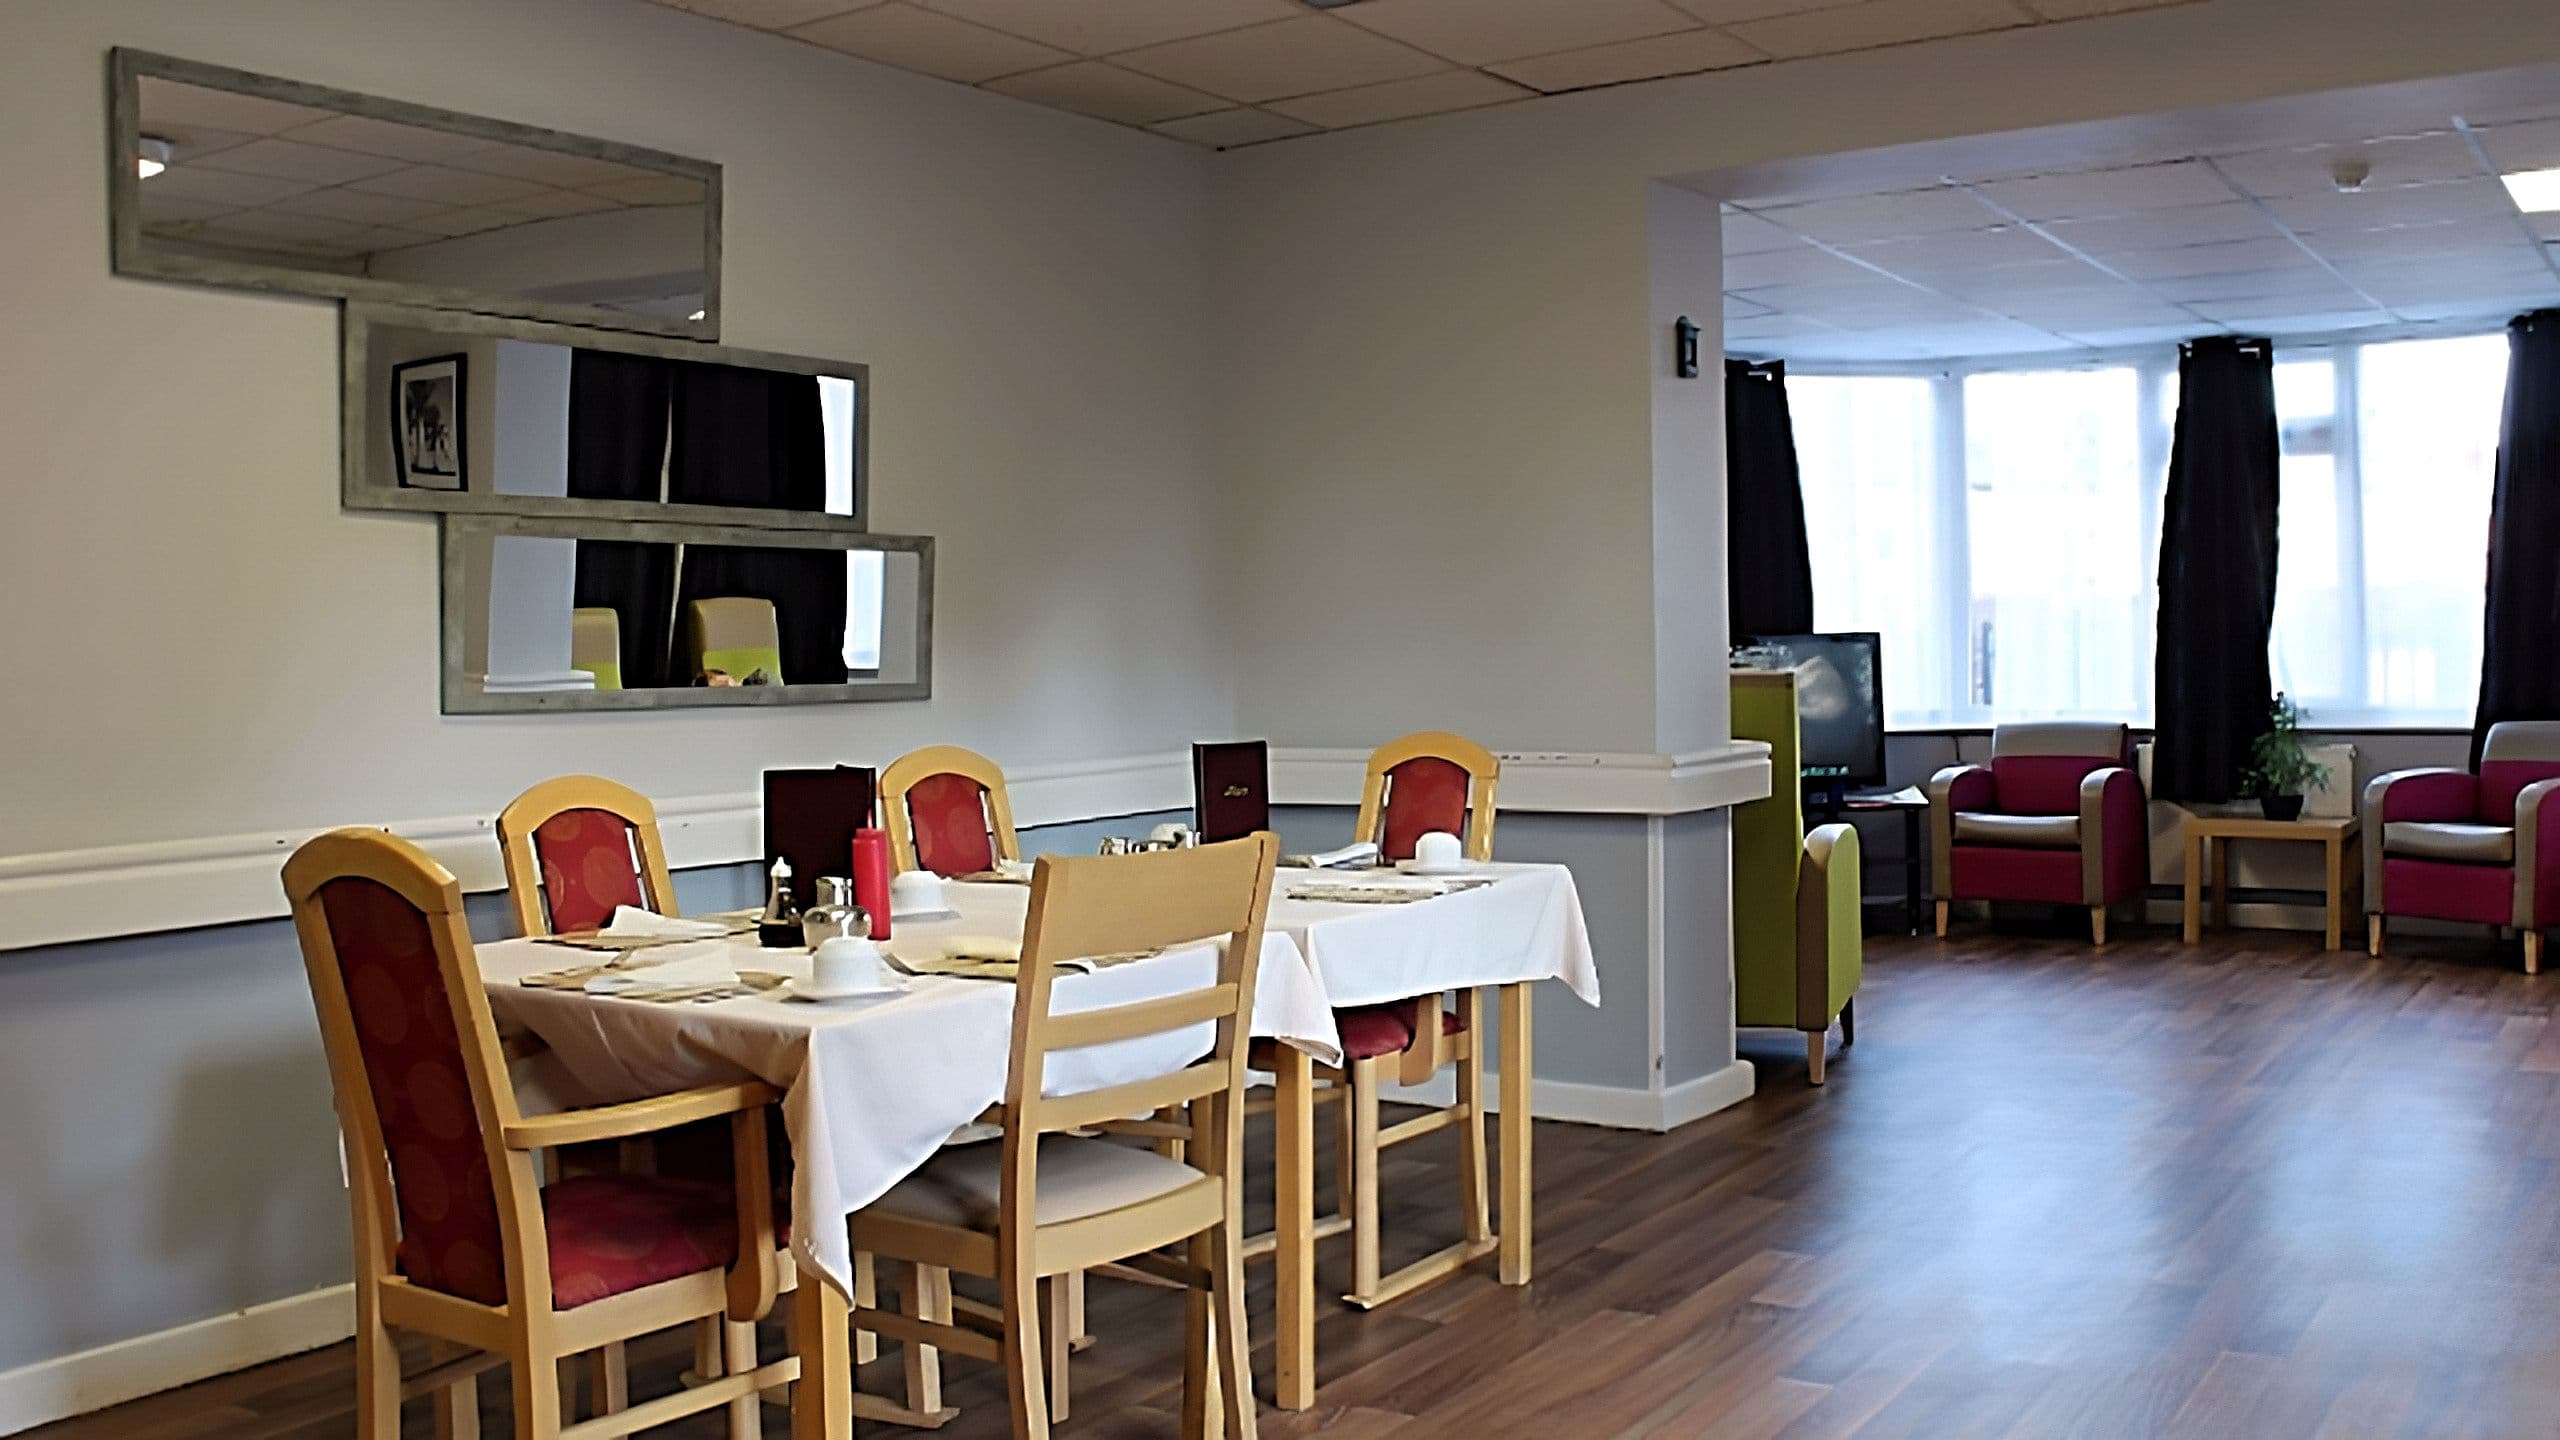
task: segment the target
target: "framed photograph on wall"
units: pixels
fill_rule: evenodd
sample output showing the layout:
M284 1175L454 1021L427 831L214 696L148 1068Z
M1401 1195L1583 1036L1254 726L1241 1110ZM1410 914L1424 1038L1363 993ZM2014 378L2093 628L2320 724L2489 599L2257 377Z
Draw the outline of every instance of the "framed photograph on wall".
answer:
M391 414L396 478L400 487L456 492L466 490L464 414L466 355L458 353L398 364L391 371Z

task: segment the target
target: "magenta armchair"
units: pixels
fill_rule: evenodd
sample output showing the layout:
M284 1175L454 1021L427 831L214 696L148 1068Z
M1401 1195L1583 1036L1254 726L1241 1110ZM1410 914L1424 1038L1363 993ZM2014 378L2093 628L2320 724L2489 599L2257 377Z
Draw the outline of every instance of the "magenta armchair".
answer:
M2386 915L2480 923L2523 931L2526 973L2539 973L2543 931L2560 923L2560 803L2545 803L2560 790L2560 722L2504 722L2490 727L2477 773L2446 769L2408 770L2376 777L2364 790L2365 888L2372 956L2383 954Z
M1929 783L1931 847L1937 934L1944 938L1955 901L2016 901L2083 906L2090 911L2094 943L2105 944L2108 908L2141 894L2149 879L2146 801L2138 778L2126 765L2128 732L2123 724L2057 723L2004 725L1995 730L1989 766L1961 765L1942 770Z

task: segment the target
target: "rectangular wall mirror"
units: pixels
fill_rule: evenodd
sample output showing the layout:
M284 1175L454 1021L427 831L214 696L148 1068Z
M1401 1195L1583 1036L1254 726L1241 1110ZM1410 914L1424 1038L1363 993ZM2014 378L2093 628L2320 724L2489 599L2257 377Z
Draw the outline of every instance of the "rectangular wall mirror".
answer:
M931 539L716 526L454 516L442 522L442 690L446 714L569 711L923 699L931 694L933 547Z
M343 501L350 508L578 516L595 519L700 521L790 528L859 529L867 524L869 389L866 366L495 317L350 304L344 320Z
M114 264L118 273L256 289L461 309L680 336L718 335L721 173L717 165L651 150L120 48L111 54L110 195Z

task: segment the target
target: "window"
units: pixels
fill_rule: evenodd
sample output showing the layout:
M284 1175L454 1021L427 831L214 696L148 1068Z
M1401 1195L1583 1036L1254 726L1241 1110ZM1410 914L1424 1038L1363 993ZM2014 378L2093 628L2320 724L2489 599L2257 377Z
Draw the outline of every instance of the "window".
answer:
M2047 718L2150 720L2160 514L2176 406L2175 356L2165 353L2129 363L2067 369L1977 368L1925 375L1791 376L1789 390L1804 486L1819 629L1882 632L1888 722L1905 728ZM2276 374L2282 447L2279 594L2271 657L2274 680L2324 724L2466 725L2478 688L2488 512L2507 361L2501 335L2280 351Z

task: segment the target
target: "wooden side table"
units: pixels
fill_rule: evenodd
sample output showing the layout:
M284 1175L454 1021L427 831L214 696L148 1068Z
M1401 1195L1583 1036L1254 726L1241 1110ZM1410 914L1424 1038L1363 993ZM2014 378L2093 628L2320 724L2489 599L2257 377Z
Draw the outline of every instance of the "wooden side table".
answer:
M2202 933L2202 888L2208 862L2213 872L2214 926L2227 929L2229 912L2229 843L2234 840L2283 840L2320 843L2325 853L2325 948L2334 951L2341 948L2351 898L2362 890L2358 817L2311 817L2279 822L2254 815L2189 815L2185 828L2183 939L2186 944L2198 944Z

